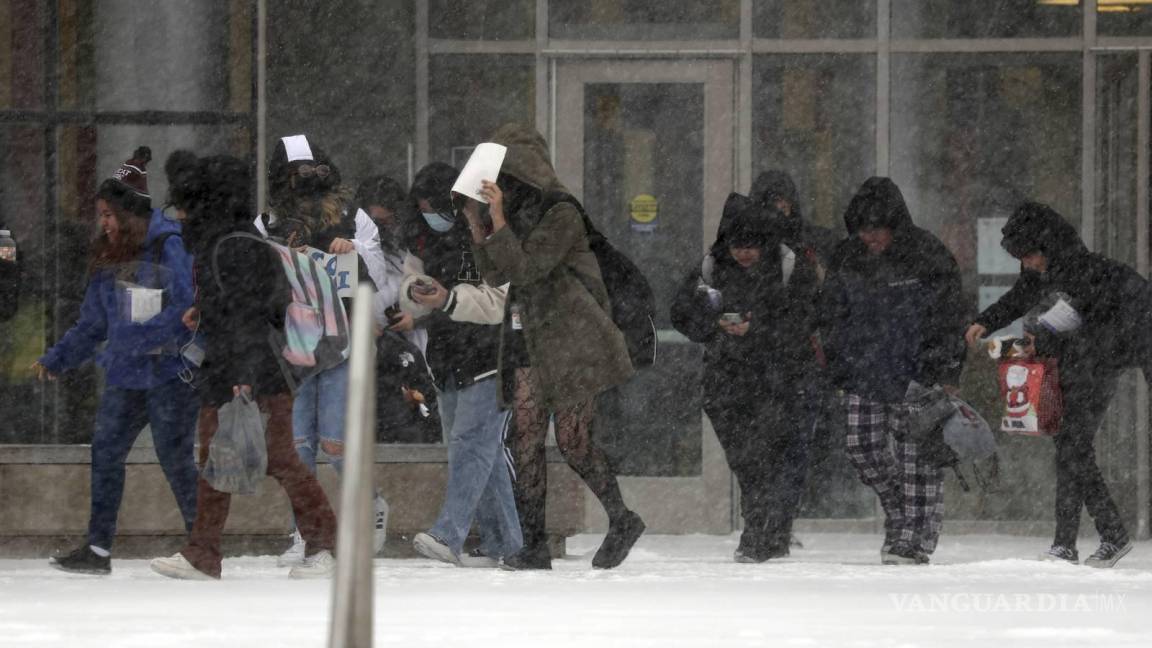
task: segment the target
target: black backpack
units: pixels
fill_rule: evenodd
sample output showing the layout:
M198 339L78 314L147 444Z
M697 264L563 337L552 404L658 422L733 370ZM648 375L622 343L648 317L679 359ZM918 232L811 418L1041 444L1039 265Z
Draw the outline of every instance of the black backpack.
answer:
M655 299L651 286L642 272L628 257L612 246L605 236L597 230L580 203L571 195L561 192L553 192L545 194L541 208L542 215L559 203L568 203L574 206L582 216L590 248L598 262L611 305L612 319L624 336L633 367L639 370L655 364L657 348L656 328L654 323Z

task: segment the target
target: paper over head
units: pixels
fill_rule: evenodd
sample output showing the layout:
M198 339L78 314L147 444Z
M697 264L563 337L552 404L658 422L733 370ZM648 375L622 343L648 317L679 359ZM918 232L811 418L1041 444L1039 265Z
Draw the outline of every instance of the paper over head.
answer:
M284 144L288 162L293 162L299 160L315 160L306 136L301 134L281 138Z
M481 202L487 203L480 193L482 179L495 183L503 162L507 149L504 145L487 142L478 145L474 150L461 171L451 191L474 199Z

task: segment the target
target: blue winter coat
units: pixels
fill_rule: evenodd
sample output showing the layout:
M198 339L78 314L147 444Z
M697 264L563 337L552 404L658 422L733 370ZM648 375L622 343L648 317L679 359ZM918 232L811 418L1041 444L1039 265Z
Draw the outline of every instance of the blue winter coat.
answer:
M890 403L902 402L908 383L956 385L959 379L965 352L962 335L968 312L957 264L948 249L934 235L913 225L903 198L895 184L887 178L872 178L864 184L845 212L845 224L850 237L841 242L832 258L820 308L831 381L838 389L872 400ZM871 255L856 233L865 226L890 228L895 235L891 245L883 254Z
M179 354L181 348L192 336L181 322L182 315L193 303L192 258L185 249L180 233L180 224L165 217L160 209L155 209L151 217L144 247L141 251L135 268L109 268L98 271L90 277L78 322L39 360L52 374L75 368L97 354L97 363L105 369L105 379L108 384L127 389L148 389L173 379L184 366ZM134 323L125 313L125 291L117 286L120 279L148 287L166 289L162 310L146 322ZM171 233L164 241L158 267L154 264L157 238Z

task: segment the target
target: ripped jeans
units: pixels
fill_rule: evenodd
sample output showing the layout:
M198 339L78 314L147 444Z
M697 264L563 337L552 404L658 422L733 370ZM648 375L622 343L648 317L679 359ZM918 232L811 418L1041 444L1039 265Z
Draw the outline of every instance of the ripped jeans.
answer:
M346 404L348 385L349 362L345 362L310 377L300 383L293 406L292 423L295 448L305 466L315 475L318 454L322 451L338 473L342 474L344 449Z

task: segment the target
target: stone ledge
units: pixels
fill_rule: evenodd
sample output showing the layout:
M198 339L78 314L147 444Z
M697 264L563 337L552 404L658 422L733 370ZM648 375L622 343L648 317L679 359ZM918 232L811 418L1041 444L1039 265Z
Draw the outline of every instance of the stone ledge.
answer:
M28 444L24 445L0 445L0 464L19 465L63 465L86 464L90 463L90 445L68 445ZM409 464L416 463L447 464L447 447L441 444L376 444L374 462L378 464ZM133 447L125 463L130 464L158 464L156 456L151 447ZM556 447L548 446L546 454L548 463L566 463ZM319 461L325 464L326 458Z

